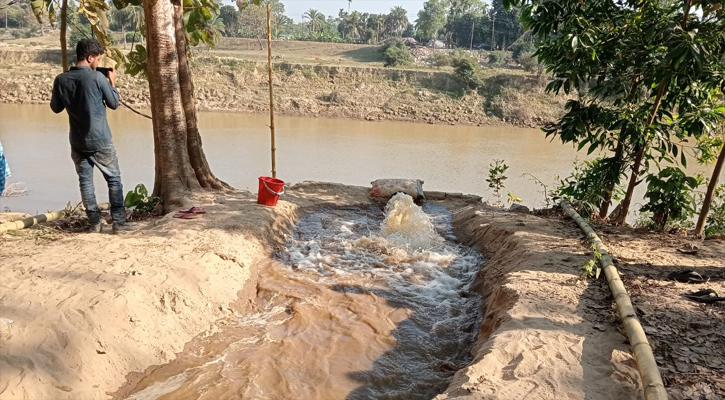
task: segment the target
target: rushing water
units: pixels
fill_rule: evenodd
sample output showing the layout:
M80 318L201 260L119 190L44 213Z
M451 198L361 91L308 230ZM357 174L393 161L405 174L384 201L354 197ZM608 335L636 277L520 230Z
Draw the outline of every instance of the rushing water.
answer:
M482 261L480 255L451 241L450 214L442 207L434 205L416 206L408 195L399 194L390 201L384 218L380 208L324 208L301 218L277 261L261 267L258 286L257 311L241 317L235 326L221 328L218 333L199 339L175 360L126 385L115 397L131 400L164 399L216 399L229 398L276 399L430 399L446 388L454 372L471 362L470 352L480 320L480 298L469 291L469 286Z

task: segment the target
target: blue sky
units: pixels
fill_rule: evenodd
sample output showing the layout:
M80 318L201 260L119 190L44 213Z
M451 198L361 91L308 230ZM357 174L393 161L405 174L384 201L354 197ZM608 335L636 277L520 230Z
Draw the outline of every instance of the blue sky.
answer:
M281 0L285 7L285 14L297 22L301 22L303 14L309 9L316 9L328 16L330 15L337 16L340 9L348 10L348 0ZM388 13L393 6L401 6L407 10L410 22L414 22L417 17L418 11L422 9L425 0L353 0L350 9L369 13ZM236 4L234 0L224 0L224 4Z
M281 0L285 5L286 15L299 22L303 13L311 8L317 9L324 14L337 16L339 9L348 9L348 0ZM417 12L423 8L424 0L353 0L350 9L370 13L388 13L393 6L401 6L408 11L408 17L411 22L417 18Z

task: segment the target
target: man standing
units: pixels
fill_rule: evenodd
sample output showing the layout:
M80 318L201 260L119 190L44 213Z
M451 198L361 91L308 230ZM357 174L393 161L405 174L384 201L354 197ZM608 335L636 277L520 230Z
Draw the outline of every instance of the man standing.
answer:
M101 43L93 39L82 39L76 46L76 66L57 76L54 82L50 107L56 114L66 110L69 116L71 153L79 179L81 194L92 232L101 232L100 214L95 196L93 178L93 168L97 167L102 173L108 185L114 233L127 230L123 200L123 191L118 160L112 142L112 137L106 116L106 107L116 110L119 105L119 94L115 86L116 72L112 69L108 74L106 79L102 73L96 71L100 58L104 53L104 48Z

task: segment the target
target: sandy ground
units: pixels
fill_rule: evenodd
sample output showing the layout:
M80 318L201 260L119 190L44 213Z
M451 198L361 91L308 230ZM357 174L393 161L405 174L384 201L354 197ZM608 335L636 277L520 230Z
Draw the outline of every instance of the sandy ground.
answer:
M269 256L299 215L317 204L355 205L370 202L365 188L312 182L296 185L274 209L256 205L253 193L205 194L195 200L209 211L202 219L182 220L166 217L136 223L137 230L123 235L71 233L45 228L0 235L0 399L103 399L123 385L129 373L165 363L174 358L191 339L214 331L216 322L244 311L257 275L252 266ZM582 244L580 231L572 222L557 216L543 218L494 210L469 197L441 196L441 203L453 210L455 231L460 240L481 250L489 258L478 277L476 286L484 298L484 319L474 351L475 360L469 367L457 372L450 387L438 399L640 399L639 377L625 337L621 334L609 291L602 281L578 282L582 263L592 256ZM657 260L662 238L637 237L629 230L614 235L602 234L620 263L630 254L625 268L637 268L637 260ZM690 398L718 398L717 386L706 375L684 375L676 369L668 384L679 393L695 393ZM722 268L723 245L705 241L700 252L702 266ZM689 304L680 313L699 312L722 317L722 307ZM664 264L682 267L690 256L673 250ZM625 270L627 279L645 279L650 266L635 273ZM688 286L663 281L659 272L657 280L681 290ZM635 302L648 297L634 289ZM663 306L661 300L648 306L651 311ZM668 373L665 357L662 370ZM699 313L688 316L700 320Z

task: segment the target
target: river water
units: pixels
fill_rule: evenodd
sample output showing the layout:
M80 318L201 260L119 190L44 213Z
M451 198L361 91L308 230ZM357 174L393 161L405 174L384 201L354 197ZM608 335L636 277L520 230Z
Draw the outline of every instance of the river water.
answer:
M374 122L334 119L278 117L276 121L277 153L277 176L289 183L313 180L368 186L373 179L395 177L418 178L425 181L424 189L476 194L493 199L485 180L489 164L495 159L503 159L510 166L506 188L522 198L526 204L539 206L545 198L523 173L531 173L552 185L557 174L567 174L576 155L572 148L547 141L539 130L508 127L478 127L389 122ZM67 135L68 125L66 113L54 115L47 105L0 105L0 138L14 174L8 182L22 182L30 192L22 197L0 199L0 209L31 213L62 209L68 201L80 202L77 179L71 159ZM213 171L221 178L235 187L256 190L258 177L271 175L270 136L267 117L232 113L199 113L199 122L205 151ZM151 188L153 184L153 143L151 122L123 108L108 113L118 155L125 190L131 190L139 182ZM100 174L96 174L98 201L107 199L105 184Z
M397 177L418 178L425 181L424 190L446 191L480 195L491 202L496 200L486 182L489 166L495 159L502 159L509 167L503 197L510 191L522 199L525 205L539 207L545 205L542 189L523 173L533 174L552 189L555 185L557 175L566 176L571 172L573 160L587 156L557 141L548 141L540 130L509 127L482 127L437 125L395 122L373 122L337 119L278 117L276 123L278 177L289 183L313 180L368 186L373 179ZM0 210L34 213L63 209L68 202L80 202L80 196L67 136L68 126L66 114L53 115L48 106L0 104L0 138L13 173L8 183L20 183L30 191L27 195L13 198L0 197ZM271 176L270 135L267 117L257 115L199 112L199 123L206 154L214 173L234 187L256 191L259 176ZM108 113L126 192L140 182L152 189L154 174L152 123L123 107ZM96 174L98 201L107 201L106 187L100 174ZM712 167L693 166L690 173L705 172L708 177ZM645 184L637 188L635 206L641 204Z
M260 265L254 311L209 334L193 340L178 357L167 365L154 367L127 383L112 397L125 400L218 399L293 399L316 400L395 399L404 400L429 399L445 390L454 373L470 363L472 346L481 321L481 298L470 290L470 285L483 261L479 254L452 241L450 211L430 203L418 208L410 196L398 194L389 202L384 215L378 206L321 208L301 218L275 261Z

